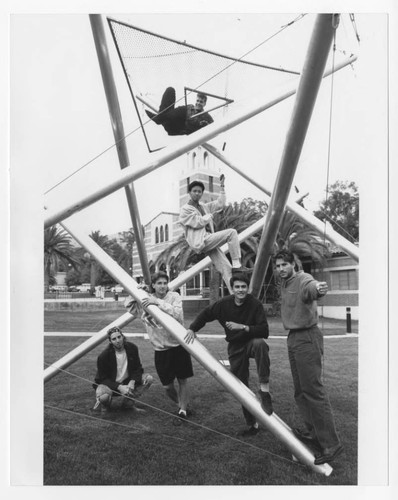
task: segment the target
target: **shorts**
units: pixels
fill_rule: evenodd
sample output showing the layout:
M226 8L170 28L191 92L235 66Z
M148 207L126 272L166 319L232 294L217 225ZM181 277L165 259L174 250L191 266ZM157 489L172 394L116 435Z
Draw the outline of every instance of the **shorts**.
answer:
M180 379L185 379L193 376L193 368L190 354L181 346L177 346L163 351L155 351L155 367L162 385L168 385L172 383L175 378Z

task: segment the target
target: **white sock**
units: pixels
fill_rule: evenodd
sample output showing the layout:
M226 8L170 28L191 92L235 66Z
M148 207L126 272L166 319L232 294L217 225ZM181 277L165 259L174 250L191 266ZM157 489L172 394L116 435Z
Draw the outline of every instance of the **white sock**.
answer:
M187 416L186 410L179 409L179 415Z
M237 268L241 267L241 264L239 259L233 259L232 262L232 266L233 268Z
M264 384L260 383L260 390L263 392L269 392L269 386L268 382L267 384Z

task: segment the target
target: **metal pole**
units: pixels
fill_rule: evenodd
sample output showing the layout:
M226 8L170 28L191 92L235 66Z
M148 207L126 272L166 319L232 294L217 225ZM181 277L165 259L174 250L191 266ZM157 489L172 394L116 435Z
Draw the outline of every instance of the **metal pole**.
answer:
M129 312L125 314L101 330L84 342L79 346L48 367L44 371L44 383L48 382L49 380L89 352L107 338L107 331L111 328L116 326L122 328L132 320L132 316Z
M259 297L281 220L289 194L317 96L335 31L335 25L339 15L331 14L319 14L316 20L306 59L300 80L290 125L271 201L267 214L251 281L251 291L253 295Z
M111 62L101 15L99 14L90 14L89 16L98 58L109 111L110 117L121 169L128 167L130 163L126 143L122 117L118 97L117 90L113 74ZM150 273L144 241L144 237L141 224L137 200L133 184L125 185L125 191L135 236L136 244L143 274L146 282L150 282Z
M312 214L292 200L288 200L286 203L286 208L301 219L310 227L319 233L323 238L324 234L328 240L341 248L357 261L359 260L359 248L334 230L331 226L326 225ZM202 145L203 147L217 158L254 185L267 195L265 200L269 205L271 192L268 188L250 178L243 170L233 163L222 153L212 145L206 143Z
M223 132L230 129L295 94L297 89L295 85L283 94L276 97L264 104L252 106L243 111L236 113L229 118L223 118L178 141L176 144L156 153L152 153L151 160L141 167L134 168L130 166L126 168L116 176L114 181L110 183L108 182L93 192L83 198L70 201L69 204L57 209L53 210L45 202L47 213L45 220L45 228L49 227L57 223L88 206L120 189L122 187L140 178L173 160L185 153L206 142ZM336 70L341 68L355 61L355 55L342 65L336 66Z
M329 476L333 470L328 463L318 466L314 465L314 455L303 443L296 438L291 430L276 414L268 415L263 411L260 403L252 391L226 369L219 361L215 359L205 347L197 339L191 344L186 344L184 340L186 329L177 321L173 317L162 311L156 306L151 305L147 309L154 318L219 382L243 405L253 414L258 422L272 432L291 452L296 458L316 472ZM137 283L133 278L117 265L115 261L88 236L80 234L69 220L68 223L62 223L62 227L69 232L78 243L82 246L102 265L104 269L126 288L138 303L142 305L142 300L149 296L146 292L138 287Z

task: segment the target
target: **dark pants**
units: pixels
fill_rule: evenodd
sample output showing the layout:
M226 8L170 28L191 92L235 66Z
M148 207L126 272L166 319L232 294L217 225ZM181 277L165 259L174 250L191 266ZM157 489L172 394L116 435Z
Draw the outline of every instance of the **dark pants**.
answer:
M340 443L336 431L331 406L322 381L323 336L318 327L314 326L306 330L290 331L287 342L289 359L294 385L294 397L306 427L309 432L317 438L323 449L335 446Z
M159 120L169 135L180 135L185 133L186 111L186 105L175 107L176 94L174 87L168 87L163 95L159 109Z
M256 363L257 371L260 383L269 383L270 367L269 348L264 339L255 338L243 345L230 343L228 345L228 353L231 371L235 376L247 386L249 386L249 368L250 358L254 358ZM246 421L249 426L253 425L256 421L255 417L244 407L242 405L242 410Z

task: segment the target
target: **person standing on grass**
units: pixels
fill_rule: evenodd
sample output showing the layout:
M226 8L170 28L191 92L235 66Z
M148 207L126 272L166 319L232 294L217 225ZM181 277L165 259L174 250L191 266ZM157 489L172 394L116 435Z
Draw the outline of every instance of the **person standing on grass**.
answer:
M250 358L255 358L260 387L259 394L263 410L270 416L273 412L272 400L269 390L270 362L269 355L269 348L265 340L269 334L268 324L263 306L260 301L248 293L249 281L246 274L233 274L230 281L232 295L223 298L204 309L191 324L184 339L188 343L193 342L196 337L196 333L207 323L216 320L223 326L228 344L228 356L232 373L247 386L249 385L249 366ZM242 431L240 435L245 436L256 435L260 430L255 418L246 408L242 407L243 413L249 428Z
M151 280L152 293L142 301L143 310L131 296L126 298L125 306L134 317L141 316L146 328L147 333L154 349L155 368L168 397L178 405L177 415L185 420L189 415L188 406L190 395L188 379L193 376L193 369L190 355L169 332L156 322L145 309L150 305L155 305L182 324L184 320L181 296L176 292L168 291L169 276L164 272L160 271L152 275ZM175 379L177 379L178 391L175 386Z
M149 388L153 381L153 377L148 374L144 375L144 371L140 360L138 348L134 343L126 341L121 329L117 327L113 327L107 331L109 344L105 350L97 357L97 371L93 387L96 391L96 403L93 409L110 409L112 400L114 396L123 396L122 406L125 406L129 398L138 398Z
M210 257L215 267L221 274L231 294L230 281L233 272L250 272L251 270L241 265L241 250L237 231L231 228L220 231L214 232L213 215L224 208L226 201L224 186L225 177L222 173L220 177L220 194L217 200L207 203L200 203L205 187L203 183L199 181L194 181L189 184L188 189L190 199L186 204L181 207L179 221L184 228L185 232L185 239L192 250L197 253L205 253ZM229 251L232 262L232 265L219 247L225 243L228 243Z
M287 342L289 360L294 384L294 396L305 425L305 430L292 429L298 439L321 450L313 462L317 465L332 461L341 453L343 449L336 431L332 409L322 381L323 339L322 333L318 327L317 299L325 295L328 289L327 283L314 280L311 275L303 272L296 272L294 255L287 251L280 251L274 257L276 271L281 279L281 315L284 328L289 331Z

